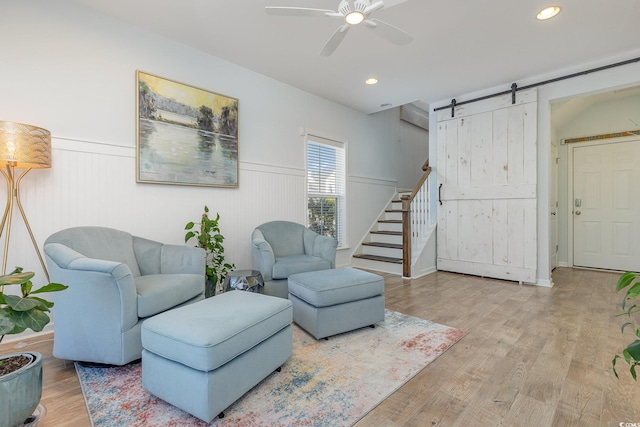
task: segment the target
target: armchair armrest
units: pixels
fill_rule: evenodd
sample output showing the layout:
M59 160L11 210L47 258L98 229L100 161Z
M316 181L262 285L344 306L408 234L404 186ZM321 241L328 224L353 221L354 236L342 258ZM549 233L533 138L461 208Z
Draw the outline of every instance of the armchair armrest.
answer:
M252 249L254 261L254 268L260 271L265 281L272 280L273 267L275 263L275 255L271 246L265 239L263 233L257 229L253 231L252 240Z
M161 274L198 274L202 275L204 280L206 264L206 253L204 249L200 248L181 245L172 245L166 244L162 246L161 255Z
M55 306L67 307L63 311L65 316L73 316L77 313L76 321L82 324L107 324L111 327L117 325L119 330L128 330L138 322L137 309L137 293L132 273L127 264L111 261L89 258L62 244L56 243L50 243L43 246L53 280L69 286L65 292L54 295ZM85 310L86 305L101 302L91 310ZM62 312L58 315L53 314L57 318L63 316Z
M313 251L312 255L322 258L331 262L331 269L335 268L335 264L336 250L338 243L336 239L326 236L321 235L317 235L313 242Z

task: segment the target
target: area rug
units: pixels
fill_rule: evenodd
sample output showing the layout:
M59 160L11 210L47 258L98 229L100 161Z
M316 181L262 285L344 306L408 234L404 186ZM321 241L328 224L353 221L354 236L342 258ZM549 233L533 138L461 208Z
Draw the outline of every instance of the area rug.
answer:
M233 426L237 427L260 426L351 426L360 419L459 340L465 333L460 330L386 309L384 322L378 323L375 328L365 328L332 337L328 340L316 340L294 324L293 333L293 356L282 368L281 372L273 373L224 411L224 419L217 418L208 424L155 397L144 390L141 384L141 365L138 361L122 367L101 368L75 365L93 427L143 426L148 427L173 426Z

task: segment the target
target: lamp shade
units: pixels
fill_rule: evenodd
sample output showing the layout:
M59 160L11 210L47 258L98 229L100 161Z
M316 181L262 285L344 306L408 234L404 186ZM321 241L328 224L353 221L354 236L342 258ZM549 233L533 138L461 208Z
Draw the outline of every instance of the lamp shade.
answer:
M0 121L0 166L4 166L11 165L18 168L51 168L51 135L48 130L31 125L13 122L4 121Z

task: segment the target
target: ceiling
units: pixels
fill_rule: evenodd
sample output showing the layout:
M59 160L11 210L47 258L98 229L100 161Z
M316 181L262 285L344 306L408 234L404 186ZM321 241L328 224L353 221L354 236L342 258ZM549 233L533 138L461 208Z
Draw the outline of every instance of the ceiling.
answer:
M632 53L640 47L640 0L560 0L552 2L563 8L559 16L544 22L535 20L536 13L549 4L549 0L456 0L438 1L416 0L385 0L385 7L371 15L411 34L415 38L410 44L400 46L390 43L362 25L352 28L342 43L330 57L318 56L319 51L342 21L325 17L267 16L265 6L290 6L336 10L340 0L71 0L303 90L363 112L370 113L417 101L427 104L504 84L507 91L512 83L532 76L558 73L563 69ZM363 81L372 75L381 81L375 86L366 86Z

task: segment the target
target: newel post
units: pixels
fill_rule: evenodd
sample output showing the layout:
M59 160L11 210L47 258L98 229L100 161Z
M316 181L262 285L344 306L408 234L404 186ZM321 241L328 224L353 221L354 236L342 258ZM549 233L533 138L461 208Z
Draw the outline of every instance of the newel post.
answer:
M411 214L410 210L411 200L409 195L404 195L401 197L402 205L402 237L403 259L403 277L411 277Z

